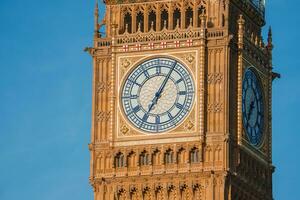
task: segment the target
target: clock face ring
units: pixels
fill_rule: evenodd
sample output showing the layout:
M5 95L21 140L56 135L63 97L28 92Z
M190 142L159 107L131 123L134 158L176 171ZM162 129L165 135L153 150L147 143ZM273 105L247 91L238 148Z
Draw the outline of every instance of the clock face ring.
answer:
M190 73L184 65L177 61L170 58L160 57L158 58L148 59L135 67L128 75L125 80L121 92L121 101L124 114L134 127L148 133L162 133L174 128L186 118L192 108L194 100L194 82Z
M264 107L263 90L257 75L253 72L252 68L248 68L245 72L243 82L242 105L243 121L244 129L249 140L252 145L257 146L262 142L264 127Z

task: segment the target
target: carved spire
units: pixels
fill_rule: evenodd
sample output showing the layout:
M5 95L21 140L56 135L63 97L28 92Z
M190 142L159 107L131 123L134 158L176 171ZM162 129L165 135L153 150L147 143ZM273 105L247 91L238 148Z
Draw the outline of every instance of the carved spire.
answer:
M273 47L272 34L272 30L270 25L268 35L268 40L267 38L268 43L266 47L267 52L269 56L269 66L271 70L273 66L272 59L272 53ZM281 75L277 76L280 77L280 76Z
M272 30L270 25L268 35L268 40L267 38L268 42L267 47L268 51L272 51L273 47L272 34Z
M94 37L97 38L99 37L99 11L98 4L98 0L96 0L96 3L94 13Z
M206 28L206 17L204 13L202 15L201 13L199 17L200 19L200 24L201 28Z
M239 50L243 49L244 43L244 27L245 21L242 15L241 14L238 20L238 46ZM255 40L254 37L253 39Z

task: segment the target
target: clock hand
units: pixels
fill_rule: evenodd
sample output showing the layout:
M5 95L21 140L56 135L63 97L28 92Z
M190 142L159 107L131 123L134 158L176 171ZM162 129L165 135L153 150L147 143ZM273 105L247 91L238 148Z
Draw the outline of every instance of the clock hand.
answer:
M250 109L248 114L248 118L249 120L251 116L254 108L254 101L255 100L251 101L250 105Z
M157 104L159 97L160 99L161 94L163 91L170 77L170 76L175 68L175 67L177 63L177 61L175 61L172 67L167 75L159 89L155 94L155 96L152 101L152 102L149 106L148 112L150 112L153 107L153 106Z

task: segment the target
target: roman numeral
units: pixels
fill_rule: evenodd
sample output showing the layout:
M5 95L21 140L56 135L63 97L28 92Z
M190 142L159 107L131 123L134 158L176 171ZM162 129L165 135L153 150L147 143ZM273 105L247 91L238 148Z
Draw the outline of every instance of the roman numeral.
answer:
M186 95L188 93L185 91L181 91L177 94L182 95Z
M155 120L156 124L159 124L160 122L160 116L157 115Z
M184 80L181 78L179 79L175 82L177 84L181 82L182 81Z
M158 76L161 72L161 67L160 66L156 66L156 73Z
M127 98L132 99L137 99L138 97L138 95L131 95L129 96L122 96L123 99L129 99Z
M183 105L182 105L178 103L176 103L176 107L179 109L183 109Z
M148 79L150 76L147 70L146 71L145 69L144 74Z
M140 105L137 105L137 106L133 108L133 112L137 113L141 108Z
M129 79L127 80L132 83L137 85L137 86L141 87L142 85L133 80Z
M170 119L174 118L173 117L170 112L167 112L167 114L169 118Z

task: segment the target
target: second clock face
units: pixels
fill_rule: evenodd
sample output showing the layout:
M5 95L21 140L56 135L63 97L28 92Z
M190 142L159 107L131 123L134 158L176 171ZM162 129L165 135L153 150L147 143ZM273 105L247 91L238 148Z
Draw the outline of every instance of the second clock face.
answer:
M251 69L247 69L245 73L243 83L243 93L242 97L243 101L242 105L243 113L243 120L244 128L248 136L248 138L251 144L256 146L260 144L262 139L263 134L264 116L264 105L263 100L262 89L259 81L257 76L255 74Z
M146 61L137 66L128 76L121 91L121 100L124 112L131 123L137 128L150 133L162 133L175 127L186 118L192 107L195 93L193 79L186 67L175 60L168 58L155 58Z

